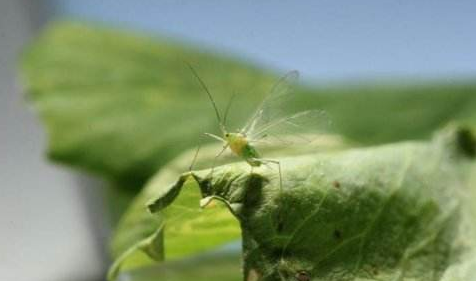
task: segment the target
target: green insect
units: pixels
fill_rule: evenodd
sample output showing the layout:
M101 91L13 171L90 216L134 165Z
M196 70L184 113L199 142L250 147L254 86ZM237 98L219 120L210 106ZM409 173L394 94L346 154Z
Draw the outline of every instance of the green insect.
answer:
M255 146L260 143L265 143L267 139L274 139L285 143L287 141L280 138L283 134L295 134L305 132L310 132L314 129L321 129L320 123L324 120L322 111L316 110L306 110L291 114L284 114L283 107L292 97L291 86L295 83L299 76L298 71L291 71L277 81L256 111L242 128L236 132L229 132L225 127L227 115L234 95L230 100L226 108L225 113L223 118L210 92L205 84L190 64L188 65L190 69L199 82L201 86L207 94L215 112L218 121L222 136L218 136L210 133L204 133L208 136L222 142L223 146L222 150L215 156L215 160L220 156L228 149L248 163L252 168L270 164L278 165L279 179L280 186L282 189L282 178L281 163L277 160L263 158ZM301 140L308 141L310 140L300 135ZM197 157L198 149L195 157Z

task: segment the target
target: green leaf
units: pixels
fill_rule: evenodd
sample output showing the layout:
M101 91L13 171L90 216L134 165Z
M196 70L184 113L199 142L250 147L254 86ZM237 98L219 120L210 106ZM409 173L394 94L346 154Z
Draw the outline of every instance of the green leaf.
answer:
M207 98L185 63L193 65L214 95L220 105L224 105L233 92L239 93L242 101L237 105L241 109L249 112L271 86L271 76L247 63L241 63L216 54L186 47L182 44L158 39L154 40L136 35L74 23L59 23L50 26L27 51L22 62L27 92L46 126L49 138L48 155L55 160L101 174L125 186L135 186L143 184L160 167L185 149L197 145L197 139L204 131L213 132L218 128L215 116ZM237 118L231 118L231 125L236 125Z
M238 128L275 82L277 77L248 63L182 43L136 35L95 26L76 23L56 23L47 28L25 53L22 64L25 86L32 103L39 113L48 131L48 155L54 160L101 174L123 186L139 187L162 166L184 150L196 145L200 133L217 131L217 124L209 102L183 61L191 63L208 86L222 108L234 91L239 97L233 107L230 128ZM476 122L476 84L462 81L445 83L428 81L425 85L357 85L326 87L309 87L301 89L296 101L287 105L288 110L315 108L327 111L333 124L333 131L352 140L368 144L426 137L437 128L454 119Z
M120 280L147 281L154 281L158 280L165 281L181 281L185 280L204 281L214 280L227 281L239 281L243 280L240 271L241 261L239 251L233 252L226 251L224 252L215 252L211 254L201 255L194 258L177 261L163 263L154 266L126 272Z
M187 256L191 256L214 248L218 245L222 245L241 238L241 233L237 222L227 210L225 206L218 205L213 208L201 209L199 204L201 197L199 190L194 182L187 181L188 177L184 175L179 182L183 191L165 211L155 216L147 213L144 202L140 201L135 201L132 206L141 206L142 208L129 210L120 223L113 241L112 249L115 249L117 253L121 253L110 270L108 279L114 279L119 271L143 266L149 264L151 260L161 261L165 257L169 260L175 260ZM170 174L174 175L169 169L165 169L151 182L152 190L156 185L162 186L170 181Z
M111 244L112 253L115 260L109 271L108 278L113 281L120 271L146 266L153 261L162 261L166 257L171 260L194 255L213 248L219 245L241 238L238 223L224 207L219 205L214 208L202 210L199 205L201 195L195 182L187 181L188 177L183 175L180 180L180 187L184 186L184 190L174 202L166 211L152 215L146 208L147 203L151 198L164 193L164 189L180 175L192 161L194 152L189 152L168 164L153 177L140 194L136 197L119 223Z
M125 198L136 192L158 169L185 150L197 144L199 133L216 131L216 122L209 103L183 61L190 62L206 82L221 106L234 91L240 93L240 98L234 106L239 109L230 118L232 128L239 127L275 81L275 75L247 63L208 51L201 50L183 43L154 39L78 23L57 23L50 26L26 51L22 64L25 86L31 101L43 120L49 137L48 154L53 160L101 174L113 182L112 186L130 190ZM439 83L430 81L423 85L353 85L330 87L303 87L297 100L287 106L289 110L316 108L325 110L333 123L333 131L359 144L374 144L406 139L424 138L451 119L475 125L476 83L463 81ZM157 194L144 191L124 217L113 244L115 256L123 256L132 267L152 261L148 255L161 259L163 254L161 224L165 218L149 216L145 210L144 203ZM182 166L176 172L183 172L187 167Z
M474 151L476 144L474 136L469 130L458 127L450 127L441 132L430 142L406 142L373 147L314 154L280 159L283 170L284 188L280 188L276 172L265 168L256 169L251 175L245 162L215 167L213 175L207 170L185 174L156 200L149 205L152 210L161 210L187 186L183 184L183 178L190 175L199 183L203 197L214 196L225 203L239 221L243 231L244 257L244 270L247 280L293 280L299 274L311 276L312 280L429 280L454 281L473 280L476 276L476 231L474 221L475 170Z
M184 153L169 163L154 176L133 202L119 223L112 241L111 247L115 261L109 272L109 279L114 279L120 271L128 270L149 265L152 261L173 260L194 256L241 238L241 231L237 221L228 210L226 205L219 203L212 207L200 208L199 202L202 197L196 181L191 178L189 173L181 175L191 163L196 151L192 150ZM284 148L279 145L271 145L262 151L268 156L294 154L293 155L309 153L311 151L326 151L342 149L344 143L339 137L330 135L326 136L317 136L311 144L292 149ZM221 145L208 145L201 148L195 167L205 167L214 160L216 153L221 149ZM218 160L217 164L230 162L237 159L232 155L228 154ZM147 204L155 214L153 215L146 209ZM177 184L169 185L179 177ZM169 207L162 211L165 206ZM153 198L160 198L159 201Z

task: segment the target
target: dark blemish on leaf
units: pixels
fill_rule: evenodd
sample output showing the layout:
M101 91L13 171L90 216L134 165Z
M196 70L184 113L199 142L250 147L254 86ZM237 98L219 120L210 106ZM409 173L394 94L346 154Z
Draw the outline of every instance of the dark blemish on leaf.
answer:
M271 250L271 254L270 255L274 257L278 257L282 255L283 249L281 248L274 248Z
M247 189L257 189L261 190L261 189L263 185L266 180L263 176L254 173L249 175L247 183Z
M458 146L462 153L463 153L467 155L472 158L476 156L476 138L469 129L464 128L457 131L457 140Z
M258 174L250 174L247 180L243 201L243 206L241 214L240 214L243 218L250 217L256 208L259 208L263 199L263 193L262 191L263 185L267 180Z
M283 212L281 211L279 211L277 217L276 221L277 221L276 226L276 230L279 234L280 233L284 230L284 225Z
M278 263L282 263L283 262L282 258L284 257L282 256L288 256L289 254L289 250L285 248L281 247L274 247L271 251L271 256L275 257L279 257L282 259L276 262Z
M336 180L336 181L333 182L333 186L338 189L340 188L340 182Z
M334 230L334 233L333 234L335 239L339 239L339 241L342 237L342 233L338 230Z
M379 271L377 267L378 266L367 264L363 266L363 270L364 270L368 273L374 276L378 275L379 273Z
M298 271L295 276L296 280L301 281L307 281L311 280L310 273L306 271L302 270L300 271Z
M212 184L211 180L205 179L201 180L203 181L197 181L199 182L199 186L200 190L204 196L204 197L209 196L211 195L210 191L212 191Z

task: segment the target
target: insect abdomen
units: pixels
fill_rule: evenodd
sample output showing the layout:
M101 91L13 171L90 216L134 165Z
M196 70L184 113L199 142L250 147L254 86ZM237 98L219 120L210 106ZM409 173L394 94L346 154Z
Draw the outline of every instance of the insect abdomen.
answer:
M252 166L260 166L261 164L262 163L258 160L255 160L261 157L260 156L257 151L254 147L248 144L246 144L243 148L242 152L242 156L245 160L247 162Z

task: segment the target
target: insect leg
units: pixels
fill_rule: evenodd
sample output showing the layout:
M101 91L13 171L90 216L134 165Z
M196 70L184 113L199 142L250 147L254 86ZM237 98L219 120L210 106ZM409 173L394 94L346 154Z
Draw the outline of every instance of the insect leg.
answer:
M200 141L198 145L192 161L189 167L189 171L192 171L199 153L201 147L201 143Z
M197 147L197 149L194 155L192 162L189 167L189 171L191 171L193 168L198 157L199 151L200 151L203 140L203 138L199 138L199 143ZM213 134L208 133L204 133L204 135L211 137L217 140L225 142L225 140L220 137ZM221 153L214 158L216 158L227 148L224 148L223 151L219 152Z
M212 164L211 174L213 174L214 169L215 167L216 161L223 153L228 147L229 146L225 139L222 138L216 135L209 133L203 133L207 136L211 137L215 139L223 142L226 143L223 147L221 151L215 156L213 161Z
M192 161L189 167L189 171L192 171L196 161L198 157L199 151L200 151L203 139L203 135L199 135L202 136L199 139L197 148Z
M213 163L212 161L212 166L210 174L214 174L213 173L216 163L217 159L223 154L228 147L228 144L227 144L225 145L224 145L222 149L214 158Z
M226 140L216 135L209 133L204 133L205 135L213 138L220 141L225 142L226 142Z

